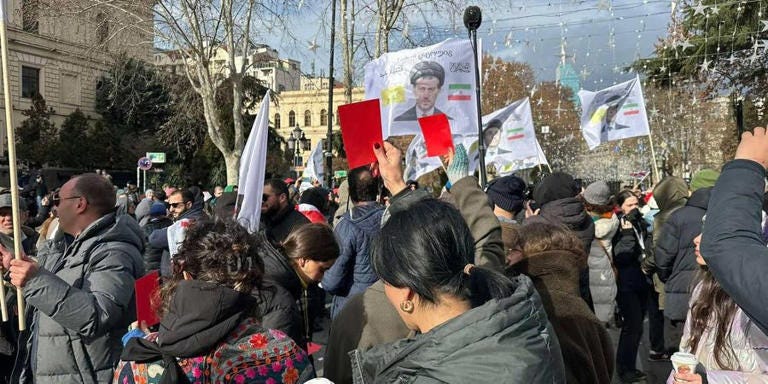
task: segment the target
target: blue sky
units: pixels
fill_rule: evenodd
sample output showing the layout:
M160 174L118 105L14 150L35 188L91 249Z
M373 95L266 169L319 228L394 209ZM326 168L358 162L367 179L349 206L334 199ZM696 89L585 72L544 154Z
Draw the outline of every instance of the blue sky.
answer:
M582 87L586 89L600 89L631 78L634 74L620 72L637 58L648 57L653 51L653 45L666 33L670 15L670 0L530 0L526 1L498 0L479 0L483 13L483 21L477 36L482 39L483 51L504 59L526 62L534 68L538 81L554 80L556 68L560 61L561 44L565 43L569 62L582 76ZM306 0L300 9L287 19L289 33L274 31L265 40L280 51L282 55L301 61L304 73L311 73L314 61L316 74L328 74L330 15L329 7L323 2ZM410 20L407 30L411 37L418 38L430 33L424 43L437 42L446 38L467 36L460 14L450 15L448 13L410 9L405 16ZM390 50L396 50L403 45L402 32L394 31L390 43ZM336 59L336 78L341 77L341 53L337 38ZM422 20L426 18L433 23L428 32ZM360 30L366 28L366 21L359 21L356 27ZM314 40L318 47L314 52L308 48ZM357 62L358 70L366 63L362 60Z

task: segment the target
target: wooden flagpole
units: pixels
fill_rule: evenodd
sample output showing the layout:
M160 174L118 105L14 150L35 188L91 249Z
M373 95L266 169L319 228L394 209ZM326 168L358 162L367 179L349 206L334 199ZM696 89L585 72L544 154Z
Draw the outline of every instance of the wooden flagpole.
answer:
M14 257L18 260L22 260L21 231L19 205L19 192L17 176L17 170L14 126L12 122L12 105L10 85L8 42L6 31L6 13L4 7L5 2L0 2L0 40L2 65L3 89L6 125L10 180L14 237ZM23 290L19 287L16 287L16 291L18 311L19 330L26 330Z
M649 135L648 135L650 146L652 158L653 170L654 178L653 176L654 185L658 184L658 183L661 179L661 175L659 174L656 157L654 144L653 143L652 135L649 127Z

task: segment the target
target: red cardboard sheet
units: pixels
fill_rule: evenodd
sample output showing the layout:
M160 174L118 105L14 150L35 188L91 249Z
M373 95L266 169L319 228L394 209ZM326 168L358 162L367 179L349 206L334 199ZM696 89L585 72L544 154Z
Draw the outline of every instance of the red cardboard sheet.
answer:
M382 133L380 104L378 99L373 99L360 102L343 105L338 107L339 121L348 163L350 169L374 163L376 160L373 150L373 144L383 142Z
M140 326L142 321L145 322L147 327L150 327L160 322L152 305L152 299L159 294L159 272L155 270L136 280L135 285L137 317Z
M429 116L418 118L418 121L425 141L427 152L427 156L440 156L448 154L454 147L448 117L444 114L437 114Z

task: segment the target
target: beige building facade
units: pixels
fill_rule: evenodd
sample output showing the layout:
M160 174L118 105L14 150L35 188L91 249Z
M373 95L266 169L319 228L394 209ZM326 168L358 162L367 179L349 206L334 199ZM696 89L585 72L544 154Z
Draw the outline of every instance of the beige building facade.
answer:
M310 141L313 149L322 139L327 138L327 127L328 119L332 120L334 132L339 132L339 125L337 117L338 106L346 104L343 87L336 87L333 93L333 111L328 114L328 89L319 88L311 90L288 91L280 93L272 100L270 122L281 136L287 140L290 136L292 131L298 126ZM364 101L364 91L362 87L352 89L352 102ZM305 161L309 152L302 152L303 157ZM311 78L301 81L311 82ZM325 85L329 84L326 79Z
M149 61L151 57L152 38L150 33L143 35L138 30L152 31L152 26L121 31L115 17L106 6L101 10L96 7L75 15L62 16L62 10L40 8L42 2L25 0L0 0L5 2L8 38L10 89L13 112L13 123L17 128L25 118L21 112L30 108L33 95L37 92L45 98L48 107L54 108L53 122L59 127L66 116L78 109L94 118L96 89L99 80L106 72L112 62L112 54L125 52L130 56ZM5 146L5 111L0 114L3 149ZM147 14L151 15L151 9L147 8ZM0 108L4 109L4 104L0 104Z

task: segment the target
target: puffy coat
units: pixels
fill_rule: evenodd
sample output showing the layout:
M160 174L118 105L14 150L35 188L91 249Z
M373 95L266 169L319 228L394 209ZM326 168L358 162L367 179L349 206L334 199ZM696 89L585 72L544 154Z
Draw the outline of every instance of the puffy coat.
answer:
M339 223L335 226L334 231L340 244L340 254L333 266L326 271L321 284L324 290L334 295L331 310L331 318L335 317L341 309L349 296L362 292L378 280L370 261L370 249L372 241L379 232L384 208L373 202L353 207L350 211L346 212Z
M605 323L609 322L612 318L614 314L614 309L616 304L615 300L617 292L617 284L612 261L612 239L616 232L619 226L619 222L616 216L612 214L611 218L599 218L594 222L595 228L595 240L592 242L588 258L589 278L590 289L595 310L595 314L599 320Z
M30 340L27 346L27 359L34 370L34 383L104 383L112 380L112 369L117 362L122 349L121 338L129 324L135 320L134 280L144 274L142 259L143 233L133 217L108 214L92 223L67 246L63 233L45 244L38 252L39 272L24 286L24 295L33 317ZM28 369L15 375L21 383L30 379Z
M701 188L693 193L685 206L675 211L666 222L658 239L655 250L657 273L661 281L665 283L665 298L664 316L673 320L684 320L686 316L693 280L699 268L696 259L693 239L701 233L702 227L702 219L706 212L710 194L711 188Z
M653 243L657 243L662 232L664 224L672 213L686 204L689 193L687 184L682 178L673 176L663 178L653 190L653 196L659 208L659 212L654 217L652 237ZM665 293L663 284L656 274L655 257L648 257L643 260L642 267L643 271L653 278L654 289L659 295L659 308L663 311L665 304Z
M552 327L549 323L540 299L529 277L520 275L514 279L517 286L512 296L499 300L492 300L415 337L377 346L365 352L358 349L351 353L353 382L357 384L382 383L471 383L480 381L490 383L565 383L564 367L560 348Z
M582 384L611 383L614 367L614 348L604 325L579 297L578 285L579 265L583 264L585 256L581 250L561 249L551 249L547 251L527 254L524 259L512 268L531 278L540 297L559 342L564 360L566 377L569 384Z

